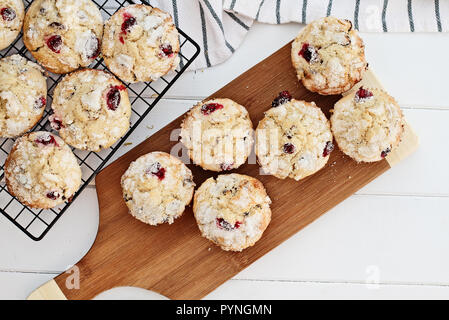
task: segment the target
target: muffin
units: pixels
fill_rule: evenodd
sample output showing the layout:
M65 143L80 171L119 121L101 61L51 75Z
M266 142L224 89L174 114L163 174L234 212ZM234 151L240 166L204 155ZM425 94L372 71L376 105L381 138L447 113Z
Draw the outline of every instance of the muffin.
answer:
M282 92L273 104L272 108L265 112L265 117L260 121L256 131L256 154L259 162L264 172L272 175L283 180L288 177L299 180L313 174L325 166L334 147L332 135L329 122L320 108L316 106L314 102L308 102L292 99L287 92Z
M180 49L178 32L170 15L159 9L144 5L137 4L125 7L116 12L105 24L104 39L102 47L102 52L105 63L109 69L118 77L124 81L133 83L141 81L147 82L156 80L170 71L176 69L179 63L178 53Z
M359 162L375 162L383 159L399 144L404 130L404 119L400 108L396 101L383 90L360 87L357 91L344 97L335 104L331 122L332 130L339 148L347 155Z
M299 34L293 42L291 52L293 65L297 73L298 78L308 90L324 95L331 95L340 94L347 91L360 81L368 65L365 60L364 45L357 31L353 29L352 23L348 20L343 20L332 17L326 17L314 21L307 25Z
M47 132L40 131L29 133L17 139L5 163L5 178L7 187L10 194L14 196L23 204L33 208L40 208L45 209L52 208L66 201L70 201L71 198L78 189L81 183L81 170L74 155L69 147L59 137Z
M150 225L156 225L164 223L173 223L175 219L182 215L186 207L191 202L195 185L193 181L192 172L178 159L164 152L152 152L140 157L136 161L132 162L127 170L121 178L121 184L123 192L123 197L131 215L141 221Z
M2 50L9 46L18 36L22 27L24 16L24 6L22 0L0 0L0 50Z
M82 67L87 67L99 56L103 31L103 20L100 12L97 6L90 0L36 0L32 2L25 16L23 35L24 44L38 62L51 72L62 74L70 72Z
M195 105L187 114L181 126L181 141L187 149L190 157L194 163L206 170L217 171L225 171L235 169L241 166L246 160L251 152L253 141L253 127L246 108L229 99L221 98L208 100Z
M261 237L271 220L271 211L270 206L271 202L262 183L256 179L245 175L235 174L220 175L216 178L211 177L202 184L195 193L193 209L196 220L202 236L216 244L226 251L240 251L254 245Z
M46 106L47 90L46 79L44 70L38 65L18 55L13 55L0 59L0 137L6 138L10 138L18 136L30 130L42 117Z
M126 87L111 74L100 70L84 69L72 73L66 76L57 85L54 92L52 106L53 114L49 117L53 129L58 130L61 137L66 143L78 149L96 151L110 147L126 133L130 125L131 107Z

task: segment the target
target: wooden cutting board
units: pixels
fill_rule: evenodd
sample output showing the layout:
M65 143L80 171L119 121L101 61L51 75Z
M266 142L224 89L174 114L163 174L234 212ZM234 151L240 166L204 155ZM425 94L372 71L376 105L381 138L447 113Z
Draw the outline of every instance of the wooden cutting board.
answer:
M76 272L63 273L34 292L29 298L36 299L91 299L103 291L120 286L134 286L152 290L173 299L200 299L335 206L390 168L416 149L418 143L417 138L408 126L401 145L383 161L367 164L359 164L342 154L337 148L331 155L326 167L317 173L298 182L291 179L281 180L271 176L259 175L259 165L247 164L234 171L256 177L263 182L272 201L272 221L261 239L255 246L238 253L223 251L201 236L194 219L191 207L187 208L183 216L171 225L149 226L136 220L130 215L122 198L120 179L132 161L151 151L170 151L178 142L169 140L171 132L179 127L183 117L180 117L101 171L96 178L96 185L99 202L100 216L98 235L91 249L77 265L79 272L79 289L74 288ZM227 97L247 107L255 128L280 91L287 90L297 99L315 102L329 117L329 111L341 96L321 96L308 91L298 82L290 60L290 43L215 93L211 97ZM217 175L190 164L197 187L206 179ZM362 83L366 86L381 87L372 72L368 71Z

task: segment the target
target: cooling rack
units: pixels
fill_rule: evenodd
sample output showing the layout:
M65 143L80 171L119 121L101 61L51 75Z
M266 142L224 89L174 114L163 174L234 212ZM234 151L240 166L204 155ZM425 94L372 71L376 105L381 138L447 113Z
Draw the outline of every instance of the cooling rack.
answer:
M131 84L124 83L128 90L132 107L131 124L129 131L113 146L100 152L91 152L72 149L82 169L82 185L70 201L52 209L33 209L23 205L13 196L7 190L4 179L4 163L16 139L8 139L0 138L0 212L30 238L36 241L41 241L48 232L82 192L93 178L104 166L130 135L199 54L200 48L196 42L178 28L181 48L180 57L181 62L176 70L154 82ZM48 88L47 106L42 119L31 131L43 130L53 132L48 119L54 88L64 75L49 74L47 82ZM104 19L106 20L119 9L129 4L140 3L149 5L148 1L114 0L92 0L99 8ZM0 58L14 54L19 54L30 60L35 61L25 47L22 40L22 34L10 46L0 52ZM91 64L90 68L101 69L107 69L101 57ZM26 10L33 0L24 0Z

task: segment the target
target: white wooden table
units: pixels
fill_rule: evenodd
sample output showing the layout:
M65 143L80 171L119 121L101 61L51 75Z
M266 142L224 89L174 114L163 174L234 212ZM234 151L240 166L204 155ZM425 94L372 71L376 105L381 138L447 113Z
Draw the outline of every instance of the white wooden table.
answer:
M449 34L363 34L367 49L368 61L387 89L400 103L408 120L420 137L421 145L416 153L373 182L210 294L207 298L218 299L361 298L449 298L449 154L448 139L449 107L447 77L449 70L447 55L449 51ZM0 215L0 298L24 299L33 290L79 260L88 250L95 239L98 223L98 210L95 187L90 185L41 242L31 241L5 218ZM195 103L221 87L292 39L301 27L297 24L275 26L256 24L234 56L222 65L207 70L187 73L181 78L129 139L132 145L122 147L117 156L125 152L187 110ZM143 290L129 288L110 291L108 298L152 298L151 294Z

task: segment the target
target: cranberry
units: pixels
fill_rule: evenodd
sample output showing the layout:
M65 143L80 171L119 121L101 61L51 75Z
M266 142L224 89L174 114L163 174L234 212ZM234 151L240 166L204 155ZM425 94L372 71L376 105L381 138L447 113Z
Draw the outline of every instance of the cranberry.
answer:
M312 46L307 43L304 43L302 46L301 50L299 51L298 55L303 57L308 63L312 62L312 63L316 62L318 58L318 54L316 49Z
M356 102L360 102L366 99L373 97L373 93L368 90L363 88L364 87L360 87L358 91L356 92L355 97Z
M334 144L330 141L329 140L326 144L326 145L323 152L323 157L325 157L329 155L334 149Z
M159 180L163 180L165 178L165 174L166 170L165 168L161 168L155 173L151 173L156 176L157 176Z
M57 22L53 22L49 24L49 28L50 27L61 30L62 29L64 29L64 25L60 24L62 23Z
M131 29L136 23L137 22L135 18L131 16L127 15L125 15L125 19L121 27L122 33L126 34L126 33L130 31Z
M58 147L59 147L58 142L57 144L56 140L53 135L49 134L47 134L39 137L34 141L37 143L39 143L45 146L52 144L53 144Z
M123 45L125 42L123 36L120 36L119 39L119 40Z
M151 174L156 176L159 180L163 180L165 177L166 169L162 167L162 166L159 162L155 162L149 169L147 169L146 173L151 173Z
M290 143L286 143L285 145L284 143L283 149L284 153L291 154L293 154L295 151L295 147L294 145Z
M222 104L214 103L208 103L210 104L206 104L201 107L201 111L204 115L208 115L215 111L224 107Z
M224 229L228 231L235 230L233 229L237 229L241 226L242 222L238 222L238 220L234 225L234 226L232 225L228 222L222 218L217 218L216 221L217 227L221 228L219 229Z
M288 102L291 101L292 97L290 93L287 91L283 91L279 93L278 97L274 99L272 103L272 107L276 107L280 105Z
M171 45L169 44L163 44L165 45L160 45L160 48L165 56L171 57L173 54L173 50Z
M62 39L60 35L54 35L49 38L48 38L46 42L48 47L54 52L56 53L60 53L62 46Z
M36 109L40 109L46 106L46 98L42 96L41 97L36 100L35 100L34 104L34 108Z
M59 130L64 127L62 123L62 120L54 114L52 114L49 118L50 124L52 128L53 129L58 131Z
M121 96L119 90L120 89L116 86L113 86L108 92L106 96L107 100L107 106L109 110L115 111L118 107L121 101Z
M381 158L385 158L391 151L391 148L389 148L385 149L385 150L381 152Z
M7 8L2 8L0 11L0 13L4 21L11 21L15 19L16 18L16 14L14 10L6 7Z
M46 196L48 196L46 197L52 200L55 200L59 198L60 196L59 192L55 191L52 191L48 192Z
M233 167L234 163L229 163L231 164L226 163L222 163L220 166L220 168L224 171L228 171L233 169Z

